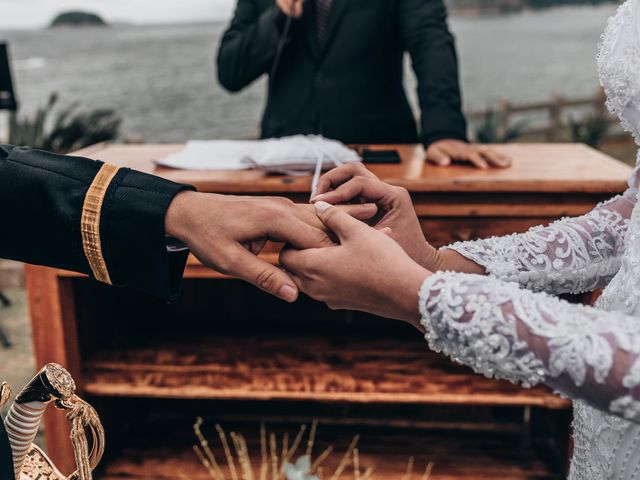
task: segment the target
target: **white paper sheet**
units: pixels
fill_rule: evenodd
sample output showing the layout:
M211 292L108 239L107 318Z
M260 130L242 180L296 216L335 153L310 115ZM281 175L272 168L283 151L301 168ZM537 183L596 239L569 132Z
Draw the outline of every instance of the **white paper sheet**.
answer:
M195 141L193 140L188 142L182 150L171 155L157 162L160 165L178 169L195 170L243 170L253 168L250 158L256 146L256 141L229 141L225 140L203 141Z
M242 170L256 168L271 172L282 173L293 175L306 175L313 172L320 161L324 170L346 163L361 161L357 153L339 142L314 135L309 136L298 135L279 139L257 140L231 140L189 141L184 149L157 162L161 165L174 168L193 170Z

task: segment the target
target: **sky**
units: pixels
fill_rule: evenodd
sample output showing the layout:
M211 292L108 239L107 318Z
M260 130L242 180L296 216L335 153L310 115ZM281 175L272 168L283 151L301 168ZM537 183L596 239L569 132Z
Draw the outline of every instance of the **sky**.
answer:
M99 13L106 21L124 21L143 24L148 23L171 23L195 21L225 20L231 15L235 1L231 0L0 0L0 30L43 27L47 25L57 13L69 10L84 10Z

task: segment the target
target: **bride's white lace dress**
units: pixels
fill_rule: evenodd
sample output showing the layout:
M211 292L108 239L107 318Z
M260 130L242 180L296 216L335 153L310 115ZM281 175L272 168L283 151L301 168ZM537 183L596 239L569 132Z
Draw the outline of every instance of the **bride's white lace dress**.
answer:
M544 383L574 400L574 432L575 450L570 476L571 480L622 479L640 479L640 205L636 208L640 178L640 169L636 166L625 193L599 206L583 217L562 220L547 227L538 227L524 234L455 244L449 247L486 268L491 277L447 272L436 273L425 281L420 293L422 320L430 346L486 375L517 381L526 386ZM604 35L598 60L601 81L607 93L609 109L619 116L624 127L633 133L637 143L640 138L640 0L627 0L610 20ZM606 287L595 308L570 304L547 294L584 292Z

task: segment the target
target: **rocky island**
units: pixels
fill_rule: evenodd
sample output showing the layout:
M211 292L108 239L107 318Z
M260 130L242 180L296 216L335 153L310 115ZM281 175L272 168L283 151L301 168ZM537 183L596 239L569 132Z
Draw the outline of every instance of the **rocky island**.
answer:
M51 23L49 27L66 27L89 26L105 26L108 24L98 15L93 13L80 11L69 11L57 15Z

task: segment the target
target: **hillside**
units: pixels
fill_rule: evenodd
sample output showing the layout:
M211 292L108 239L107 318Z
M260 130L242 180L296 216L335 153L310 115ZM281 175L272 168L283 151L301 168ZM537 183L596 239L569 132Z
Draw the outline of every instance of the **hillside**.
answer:
M74 11L69 11L57 15L51 23L50 27L73 26L107 26L106 22L98 15L90 12Z

